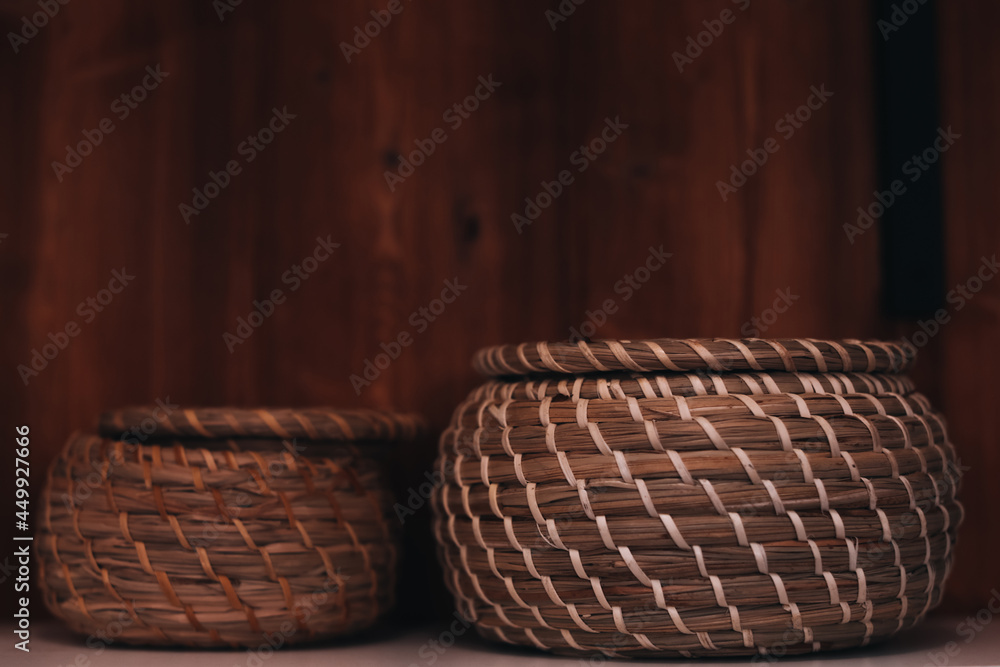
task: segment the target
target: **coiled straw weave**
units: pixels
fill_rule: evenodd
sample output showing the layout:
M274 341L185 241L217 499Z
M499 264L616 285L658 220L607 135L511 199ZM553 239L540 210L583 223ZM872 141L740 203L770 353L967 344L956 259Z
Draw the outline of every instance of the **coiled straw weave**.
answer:
M495 377L461 403L440 442L439 471L445 481L435 493L435 529L447 581L460 609L485 637L560 652L644 657L709 656L799 653L864 645L912 626L939 602L962 510L955 497L960 475L943 419L902 373L915 357L912 347L886 342L791 340L669 340L528 344L485 349L475 356L476 368Z
M101 434L75 434L50 470L38 539L39 575L48 608L75 630L103 643L257 646L279 646L356 632L374 623L393 603L398 553L392 502L375 463L349 440L386 441L415 437L420 424L410 416L363 411L203 409L160 414L149 408L133 408L101 416ZM155 426L144 431L128 428L141 424Z

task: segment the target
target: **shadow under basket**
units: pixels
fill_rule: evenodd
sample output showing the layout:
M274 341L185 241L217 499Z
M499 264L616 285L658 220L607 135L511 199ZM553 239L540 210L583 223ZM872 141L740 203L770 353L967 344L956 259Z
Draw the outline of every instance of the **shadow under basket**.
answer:
M391 495L371 454L381 444L416 438L420 423L412 416L362 410L206 408L169 411L149 406L104 414L97 434L75 434L50 469L37 538L40 582L48 608L76 631L109 643L203 646L258 646L275 637L284 645L350 634L369 627L393 605L398 547Z
M492 379L469 394L440 440L438 470L444 481L434 496L435 529L447 582L460 610L486 638L563 653L643 657L778 655L862 646L914 625L938 602L952 562L954 540L963 509L955 499L960 474L943 419L905 376L916 350L905 344L874 341L658 339L510 345L481 350L473 365Z

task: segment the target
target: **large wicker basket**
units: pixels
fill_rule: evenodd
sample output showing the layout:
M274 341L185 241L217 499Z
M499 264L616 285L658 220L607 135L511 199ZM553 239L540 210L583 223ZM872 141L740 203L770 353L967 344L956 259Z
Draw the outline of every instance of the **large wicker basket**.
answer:
M363 451L372 444L415 437L419 425L413 417L369 411L262 409L262 410L130 408L102 416L99 434L74 435L50 470L38 539L41 584L48 607L74 629L102 645L114 643L273 647L356 632L374 623L393 603L398 544L390 496L374 461Z
M447 581L460 610L484 637L561 652L643 657L708 656L799 653L864 645L912 626L937 604L952 561L952 549L962 510L955 498L959 477L955 454L942 418L904 375L915 351L902 344L871 341L664 339L503 346L479 351L473 365L494 378L473 392L457 410L440 443L439 471L445 481L435 493L435 529Z

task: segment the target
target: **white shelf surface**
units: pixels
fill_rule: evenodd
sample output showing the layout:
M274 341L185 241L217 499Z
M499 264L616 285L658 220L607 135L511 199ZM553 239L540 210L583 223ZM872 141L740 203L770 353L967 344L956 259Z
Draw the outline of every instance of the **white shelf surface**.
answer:
M538 651L514 648L482 641L471 630L442 652L429 646L428 642L438 639L446 627L371 633L360 639L279 650L270 655L255 656L245 650L181 650L133 648L114 645L101 651L86 646L83 638L66 632L55 620L33 627L29 654L14 648L13 628L8 624L3 646L0 650L0 664L4 667L119 667L432 667L586 667L617 664L626 665L628 661L555 657ZM866 667L961 667L1000 666L1000 620L999 616L985 625L969 625L964 617L933 616L916 629L906 632L887 642L863 649L816 654L760 664L831 667L843 665ZM705 667L716 664L729 666L748 663L748 659L735 658L722 661L701 660L692 662L672 660L659 663L671 665L693 664ZM638 665L652 663L631 661ZM951 647L951 656L944 651Z

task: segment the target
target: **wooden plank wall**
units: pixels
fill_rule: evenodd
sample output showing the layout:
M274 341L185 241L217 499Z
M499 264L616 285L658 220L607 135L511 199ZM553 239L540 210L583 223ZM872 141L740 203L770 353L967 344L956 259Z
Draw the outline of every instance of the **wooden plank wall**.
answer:
M1000 6L984 2L971 7L963 3L940 3L942 123L962 135L943 157L948 290L956 289L955 302L947 306L953 319L943 326L938 341L940 398L934 397L949 419L949 426L966 470L961 497L966 509L965 525L960 535L954 578L950 586L952 599L971 611L985 608L1000 584L1000 534L997 530L997 508L1000 503L1000 487L995 479L1000 468L1000 411L996 410L998 393L991 380L1000 373L1000 280L994 278L982 283L982 289L966 301L956 287L962 285L973 292L985 259L994 261L1000 253L1000 224L997 213L995 157L1000 151L996 122L1000 114L1000 47L987 26L1000 19Z
M842 228L871 197L875 176L871 9L862 1L800 3L784 0L685 2L586 2L552 28L546 13L557 1L409 2L349 63L339 46L388 2L243 2L220 18L209 2L138 3L102 0L68 5L18 53L0 59L5 89L0 187L7 210L0 247L4 425L30 424L38 474L73 429L86 427L105 408L166 398L181 404L366 405L420 411L438 431L476 379L468 364L475 348L505 341L564 338L611 298L615 306L596 336L740 336L787 290L794 304L758 334L772 336L866 337L906 328L879 315L878 234L873 230L849 243ZM956 6L944 17L946 114L980 128L948 161L949 267L958 276L997 233L986 217L989 170L983 170L991 108L973 105L986 92L967 79L979 48L992 48L982 23ZM950 383L935 394L949 410L966 464L997 467L985 415L991 396L979 350L995 337L995 302L985 295L946 332L941 369L923 374ZM974 606L1000 574L994 559L970 548L955 576L953 606ZM15 369L72 320L82 332L25 387ZM251 337L230 353L222 337L277 287L288 297ZM61 183L50 165L107 116L116 127ZM403 331L414 337L396 361L358 394L349 379ZM233 159L242 171L188 224L178 209ZM743 186L722 201L716 183L771 139L778 148ZM435 448L431 438L396 457L399 489L422 482ZM510 219L565 169L574 181L520 233ZM439 127L447 139L391 192L384 175ZM76 309L123 267L136 278L90 322ZM247 137L267 125L276 107L296 116L251 163L240 149ZM340 245L297 290L281 277L314 249L319 236ZM123 119L113 101L143 79L147 65L169 74ZM429 567L426 507L410 524L408 573ZM491 76L501 85L459 124L446 112ZM660 246L671 257L631 294L619 283ZM595 160L582 162L577 149L601 134L608 118L627 125ZM798 128L775 124L808 100L814 86L834 93ZM706 29L705 20L722 32L680 71L673 56ZM420 315L450 279L467 287L433 322ZM17 29L32 3L2 2L2 33ZM973 475L967 500L985 507L998 492ZM438 598L437 583L417 573L410 598ZM965 534L986 533L989 514L973 509Z

